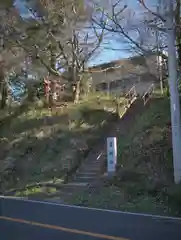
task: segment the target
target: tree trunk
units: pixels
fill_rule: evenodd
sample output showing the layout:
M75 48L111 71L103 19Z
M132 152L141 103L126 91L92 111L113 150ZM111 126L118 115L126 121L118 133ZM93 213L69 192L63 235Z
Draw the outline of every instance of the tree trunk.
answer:
M163 74L163 58L161 58L161 65L159 64L158 68L159 66L159 71L160 85L161 94L163 95L164 93L164 87Z
M5 88L3 86L2 93L1 105L1 109L5 109L6 105L7 96Z
M5 80L5 78L2 83L1 81L1 87L0 85L1 91L1 104L0 108L3 109L7 106L8 96L8 85Z
M3 109L6 107L6 102L8 94L8 92L5 76L5 72L4 68L3 63L0 63L0 97L1 95L0 104L0 108Z
M177 28L176 33L176 39L177 47L178 59L178 63L180 69L181 67L181 33L180 28ZM177 25L180 26L180 6L181 8L180 0L176 0L176 9L175 20Z
M49 104L51 107L55 105L56 97L56 80L54 80L55 75L54 75L50 73L49 72L50 76L50 89L49 100ZM51 52L50 59L50 65L52 69L56 69L56 60L57 62L56 55L56 50L55 45L54 47L51 43L50 48L50 54Z
M54 106L55 104L56 98L55 93L56 95L56 82L53 80L52 79L50 83L50 87L49 102L50 106Z
M79 100L80 96L80 81L79 79L76 83L75 90L73 96L74 94L74 99L73 100L75 104L77 104Z

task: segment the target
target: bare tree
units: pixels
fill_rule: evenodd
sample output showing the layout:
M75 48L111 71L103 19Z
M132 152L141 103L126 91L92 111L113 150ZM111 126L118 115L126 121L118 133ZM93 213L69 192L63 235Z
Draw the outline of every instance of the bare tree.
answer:
M9 95L8 96L9 93L8 88L9 90L8 75L13 71L19 71L21 67L21 63L23 62L24 58L24 51L15 45L13 41L14 36L14 32L13 29L16 25L18 21L19 17L19 16L12 4L12 0L11 2L7 1L9 2L1 2L0 7L0 67L0 88L1 104L1 108L5 108Z
M175 21L177 25L176 32L176 40L177 46L178 60L178 64L180 69L181 67L181 30L180 32L181 20L180 22L181 16L180 17L181 12L180 10L181 6L181 2L180 0L176 0L175 18Z
M160 10L161 11L156 12L152 11L146 4L144 0L141 0L139 1L142 6L147 12L151 13L154 18L155 22L150 23L150 24L153 28L158 30L162 34L166 32L166 29L164 24L166 23L166 17L167 17L165 13L167 12L167 2L163 0L157 0L157 4ZM174 19L175 23L176 39L176 48L178 55L178 66L180 69L181 63L181 33L180 28L181 26L180 17L181 19L180 14L181 1L179 0L175 0L173 1L174 9ZM165 44L164 48L167 49L167 44Z
M166 35L165 30L162 25L162 17L158 18L157 15L160 16L160 7L158 13L154 13L146 7L142 1L140 2L142 7L138 13L136 13L127 6L123 0L119 0L110 6L109 10L102 8L98 8L99 13L93 20L96 25L101 27L107 19L107 24L105 27L106 31L113 33L118 42L119 41L121 46L127 46L127 51L129 51L135 55L142 55L142 57L147 57L147 55L153 54L160 56L165 59L166 57L162 50L166 48ZM163 72L160 65L160 59L158 56L154 63L157 68L157 72L155 76L159 76L160 82L161 91L163 92ZM121 48L116 50L126 50Z
M53 80L53 78L58 77L64 78L66 81L70 80L75 84L74 91L74 101L77 102L79 97L81 75L84 71L86 64L94 54L96 54L104 35L104 27L98 31L92 26L90 24L92 9L88 8L85 8L81 1L74 1L70 0L66 1L62 0L60 1L44 0L39 8L42 11L38 11L28 5L27 6L32 16L32 18L22 24L20 29L16 29L19 34L16 39L16 43L26 51L31 57L33 61L37 61L48 70L50 79ZM62 71L67 71L70 75L62 74ZM84 29L90 29L87 32L81 30ZM91 28L92 32L90 33Z
M180 183L181 179L181 163L180 159L181 151L180 144L181 146L181 134L180 111L180 103L178 87L177 70L176 47L176 38L175 34L178 26L180 29L179 20L176 21L175 16L175 6L177 7L179 6L178 1L176 6L172 0L168 0L162 1L163 5L163 14L161 14L157 11L153 10L147 6L144 0L140 0L140 3L145 10L154 17L149 22L149 27L166 33L167 46L168 52L168 57L169 79L170 103L171 112L172 134L173 154L174 176L175 183ZM113 5L113 13L110 18L109 15L104 13L104 17L109 19L113 22L113 26L111 28L107 27L108 30L121 34L137 47L143 51L145 51L140 43L129 37L131 36L125 30L120 22L123 20L119 17L119 12L124 12L127 6L122 7L121 11L115 10L116 5ZM181 9L176 9L179 13L180 10ZM177 17L179 15L177 12Z

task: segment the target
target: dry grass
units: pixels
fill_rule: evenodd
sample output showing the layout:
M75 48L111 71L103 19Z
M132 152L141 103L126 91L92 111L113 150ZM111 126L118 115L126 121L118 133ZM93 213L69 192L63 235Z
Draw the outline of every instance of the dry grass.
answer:
M113 101L105 96L99 96L93 95L88 100L83 101L76 105L69 103L67 107L54 110L47 109L40 107L31 107L27 109L8 124L4 124L0 134L1 144L0 167L2 168L5 161L14 159L15 165L14 172L2 179L4 192L17 188L23 188L30 184L33 189L33 184L36 185L43 182L61 180L64 175L78 160L83 159L86 152L97 139L100 138L101 130L104 125L111 116L112 114L105 109L112 107L113 109L115 106Z
M90 190L83 192L82 195L74 195L70 202L86 206L119 209L129 211L143 212L167 215L181 215L181 193L180 186L175 186L173 182L172 150L171 141L170 113L169 108L169 98L162 98L160 99L154 99L146 108L142 115L138 116L134 124L127 135L123 138L118 140L118 163L116 176L111 180L104 179Z

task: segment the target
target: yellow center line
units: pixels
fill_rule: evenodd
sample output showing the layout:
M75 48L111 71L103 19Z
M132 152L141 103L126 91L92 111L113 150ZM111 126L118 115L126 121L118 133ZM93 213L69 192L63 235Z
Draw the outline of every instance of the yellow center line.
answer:
M5 216L0 216L0 219L13 222L22 223L24 224L36 226L44 228L53 229L55 230L62 231L75 234L91 236L97 238L113 240L130 240L125 238L119 237L111 236L97 233L89 232L76 229L67 228L59 226L52 225L40 223L39 222L35 222L21 219L7 217Z

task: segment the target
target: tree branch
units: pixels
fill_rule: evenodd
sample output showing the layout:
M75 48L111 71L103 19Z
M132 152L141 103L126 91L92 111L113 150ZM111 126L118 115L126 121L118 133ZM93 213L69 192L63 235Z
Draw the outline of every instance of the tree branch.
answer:
M159 14L153 11L147 7L144 0L138 0L141 5L149 12L157 18L159 19L164 23L167 21Z

